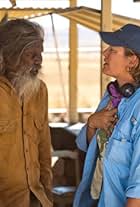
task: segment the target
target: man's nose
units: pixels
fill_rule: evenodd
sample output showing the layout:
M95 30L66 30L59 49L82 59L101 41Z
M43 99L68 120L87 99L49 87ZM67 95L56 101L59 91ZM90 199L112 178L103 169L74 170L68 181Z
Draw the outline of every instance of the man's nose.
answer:
M35 64L41 64L42 62L42 55L38 55L40 56L36 56L34 59Z

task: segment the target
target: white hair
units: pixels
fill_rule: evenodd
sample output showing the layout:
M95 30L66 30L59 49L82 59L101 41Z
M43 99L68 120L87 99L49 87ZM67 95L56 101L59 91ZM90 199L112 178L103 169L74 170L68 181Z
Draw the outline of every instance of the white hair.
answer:
M31 69L27 71L19 71L15 73L11 72L10 77L11 75L11 82L18 95L18 96L21 101L23 97L26 103L30 98L31 98L34 93L37 93L40 87L40 80L37 76L33 77L32 76L30 73Z

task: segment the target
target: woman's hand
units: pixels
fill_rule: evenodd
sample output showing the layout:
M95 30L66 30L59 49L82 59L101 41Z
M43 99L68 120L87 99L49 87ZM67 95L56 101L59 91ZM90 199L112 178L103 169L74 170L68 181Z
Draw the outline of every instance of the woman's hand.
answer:
M111 134L111 130L113 129L115 124L116 124L117 120L117 114L116 116L117 110L116 108L110 109L109 110L107 106L106 108L105 108L100 111L94 113L90 115L89 119L88 117L87 128L87 134L88 140L90 143L91 139L95 133L97 128L104 129L108 136Z
M88 119L88 123L87 123L89 127L96 129L98 128L103 129L106 131L109 129L107 128L113 127L116 122L115 123L117 116L116 118L117 109L115 108L109 110L106 108L105 108L100 111L96 112L92 114L91 115Z

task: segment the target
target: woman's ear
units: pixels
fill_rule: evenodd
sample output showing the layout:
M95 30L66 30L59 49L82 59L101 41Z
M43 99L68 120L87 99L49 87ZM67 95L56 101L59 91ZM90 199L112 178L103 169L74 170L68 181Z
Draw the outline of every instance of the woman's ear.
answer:
M133 56L129 56L129 66L130 68L137 67L137 66L139 63L138 57L135 55L131 55Z

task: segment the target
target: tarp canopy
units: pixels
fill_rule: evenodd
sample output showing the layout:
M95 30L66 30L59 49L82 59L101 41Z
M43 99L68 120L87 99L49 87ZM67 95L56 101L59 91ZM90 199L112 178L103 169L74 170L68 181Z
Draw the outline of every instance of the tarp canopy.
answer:
M20 18L32 18L46 15L53 14L57 14L67 18L76 22L77 23L94 30L96 31L100 31L101 27L101 11L95 9L82 6L83 7L64 8L66 9L58 8L42 8L44 9L38 8L8 8L10 9L2 8L0 10L0 19L2 19L7 13L7 15L9 19ZM117 29L123 25L129 23L140 25L140 20L128 17L122 16L123 15L112 14L112 30L116 30Z

